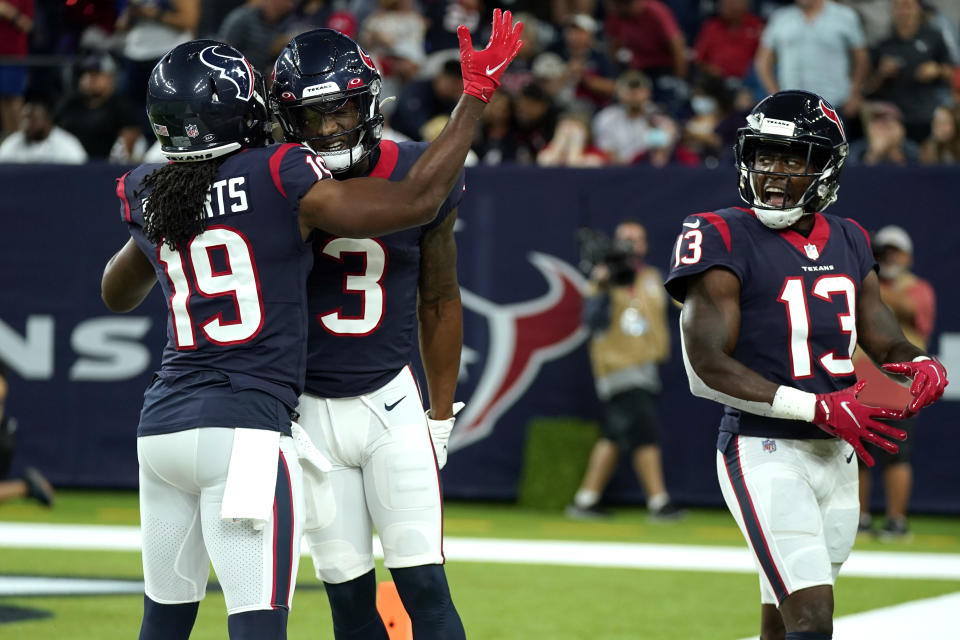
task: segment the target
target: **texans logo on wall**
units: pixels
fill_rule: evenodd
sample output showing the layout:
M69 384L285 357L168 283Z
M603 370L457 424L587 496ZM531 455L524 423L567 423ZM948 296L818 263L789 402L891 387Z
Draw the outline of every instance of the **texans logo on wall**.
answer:
M581 324L582 293L586 285L585 279L573 266L554 256L543 253L533 252L527 255L527 269L538 273L547 286L546 292L521 302L499 304L461 287L461 297L465 313L465 339L457 397L466 401L466 408L459 415L449 443L450 450L455 451L490 435L498 421L525 393L545 364L569 354L587 339L587 331ZM479 332L487 335L487 347L484 354L468 340L477 324L484 325Z

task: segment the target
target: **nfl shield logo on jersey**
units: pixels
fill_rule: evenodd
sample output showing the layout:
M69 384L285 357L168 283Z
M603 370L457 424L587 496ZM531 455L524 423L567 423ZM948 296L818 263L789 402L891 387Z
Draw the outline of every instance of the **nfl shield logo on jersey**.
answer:
M194 124L187 124L185 127L185 131L188 137L193 138L198 137L199 133L198 127Z
M808 258L812 260L817 260L819 257L819 252L817 248L814 244L807 244L803 246Z
M766 439L762 441L763 450L768 453L772 453L775 452L777 448L775 440L771 439Z

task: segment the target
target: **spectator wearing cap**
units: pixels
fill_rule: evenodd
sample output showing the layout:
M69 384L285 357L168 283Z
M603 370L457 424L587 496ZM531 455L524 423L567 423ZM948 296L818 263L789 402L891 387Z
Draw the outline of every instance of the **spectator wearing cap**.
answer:
M892 0L893 28L889 36L878 45L873 53L876 68L869 83L873 99L893 102L902 111L907 137L919 143L927 137L934 110L949 99L949 89L953 72L948 50L940 31L927 24L925 15L918 0Z
M919 145L906 137L906 131L902 121L902 114L895 104L887 102L873 102L864 105L861 116L864 125L865 137L851 144L849 150L848 163L852 165L860 164L869 166L878 165L910 165L917 164L919 160Z
M439 72L431 78L424 78L410 82L402 89L390 118L391 126L397 131L414 140L421 140L423 126L437 115L450 115L462 91L462 82L460 65L458 60L451 59L444 62Z
M242 5L231 11L224 20L218 35L219 39L243 52L253 66L267 78L280 52L295 34L296 29L295 0L262 0L261 2Z
M608 105L615 92L616 68L604 50L598 45L596 36L599 26L596 20L587 14L578 13L572 15L567 19L563 29L562 38L553 49L566 63L566 74L574 90L575 100L589 102L595 109Z
M386 95L391 95L390 80L394 80L397 88L401 87L415 76L425 57L424 44L427 22L416 10L411 0L380 0L380 8L368 17L361 28L359 41L374 58L387 84L385 88Z
M34 0L0 0L0 57L23 58L29 53L29 35L34 25ZM20 119L20 112L26 85L27 72L25 67L18 65L0 65L0 139L17 130Z
M676 126L670 118L660 113L653 101L650 81L642 72L630 70L623 73L617 80L617 102L600 111L594 118L592 127L596 146L607 154L612 164L626 165L638 162L648 156L653 164L661 166L668 161L675 141Z
M538 84L549 95L552 102L559 108L568 108L575 102L574 84L567 71L567 66L559 55L549 51L538 54L532 65L532 82Z
M107 160L114 154L117 159L128 162L135 161L135 151L140 144L145 148L141 130L143 116L139 115L126 96L118 94L116 90L116 65L108 54L92 54L81 61L76 90L66 96L56 110L54 118L56 124L79 138L90 160Z
M764 24L759 17L749 12L749 0L720 0L716 16L704 22L695 42L695 60L705 72L724 77L744 78L750 71L759 43Z
M21 121L20 130L5 138L0 147L0 163L18 163L81 164L87 161L87 155L80 141L74 136L54 124L50 101L39 95L27 95L21 110Z
M920 150L920 162L927 165L936 164L955 164L960 163L960 107L956 106L951 107L941 106L936 108L932 121L930 135L922 144Z
M558 118L558 110L550 96L539 84L531 83L523 88L515 101L515 126L513 137L517 143L515 162L522 164L534 164L539 153L548 143L554 133Z
M935 316L935 295L930 283L911 272L914 250L912 241L905 229L891 224L880 229L873 238L872 247L879 266L878 273L882 300L893 312L908 340L924 350L933 331ZM908 534L906 517L912 485L911 453L915 445L915 430L917 417L897 422L898 427L907 431L908 435L897 454L890 454L868 444L882 471L885 493L885 523L877 533L882 538L901 538ZM903 409L912 399L908 389L890 379L875 366L865 354L858 350L853 356L857 377L868 382L858 399L870 405L898 409ZM870 511L870 499L872 487L872 474L869 468L860 466L860 532L872 532L872 519Z
M763 32L755 61L756 71L765 91L770 94L787 89L801 89L811 91L822 96L831 104L839 108L845 118L856 118L862 102L863 88L869 66L869 60L864 33L855 10L829 0L797 0L794 5L780 8L773 12Z
M642 70L647 76L656 80L663 76L672 76L683 79L687 77L688 62L685 38L671 9L659 0L612 0L611 9L606 18L605 32L610 43L614 59L619 63L633 69Z

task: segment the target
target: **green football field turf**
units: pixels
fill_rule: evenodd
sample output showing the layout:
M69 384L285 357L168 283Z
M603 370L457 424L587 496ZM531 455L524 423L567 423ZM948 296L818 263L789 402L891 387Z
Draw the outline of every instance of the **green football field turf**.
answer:
M452 593L471 640L584 639L732 640L751 635L758 628L758 578L749 574L551 566L456 561L446 565ZM696 510L682 523L665 525L648 522L642 509L619 509L610 521L585 523L566 520L562 515L524 510L508 505L453 503L445 509L445 531L448 536L745 546L730 516L722 510ZM0 607L18 606L52 613L47 619L0 625L0 638L7 640L107 640L136 638L143 596L137 595L0 598ZM139 553L0 548L0 574L121 578L142 578ZM0 521L133 525L139 523L134 493L61 492L55 509L45 510L23 501L0 505ZM837 593L837 616L960 590L960 581L840 577ZM290 640L331 638L329 610L322 589L317 588L309 560L303 559L289 629ZM858 539L857 549L960 553L960 524L956 518L915 517L910 522L915 535L910 542L886 543ZM226 638L223 597L212 589L202 605L193 638L198 640ZM389 579L389 574L378 566L378 578Z

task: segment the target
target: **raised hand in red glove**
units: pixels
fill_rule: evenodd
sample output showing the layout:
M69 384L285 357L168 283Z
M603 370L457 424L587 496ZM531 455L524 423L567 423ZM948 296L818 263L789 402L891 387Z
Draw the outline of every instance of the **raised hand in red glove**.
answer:
M909 391L914 398L907 408L909 412L914 413L938 400L943 394L945 388L948 384L946 368L935 357L909 362L890 363L882 365L883 370L890 373L905 375L913 380Z
M464 92L487 103L500 83L500 78L523 44L519 38L522 28L522 21L513 26L510 10L503 12L498 8L493 11L492 32L486 48L475 52L468 28L463 25L458 26L458 32L460 55Z
M866 450L862 441L870 442L891 453L895 453L900 449L897 444L879 436L876 432L901 441L906 439L907 435L905 431L877 421L876 418L899 420L909 416L906 411L874 407L861 403L856 397L867 383L861 380L854 386L827 394L817 394L816 398L814 424L830 434L840 438L851 444L859 457L870 467L874 466L874 459Z

